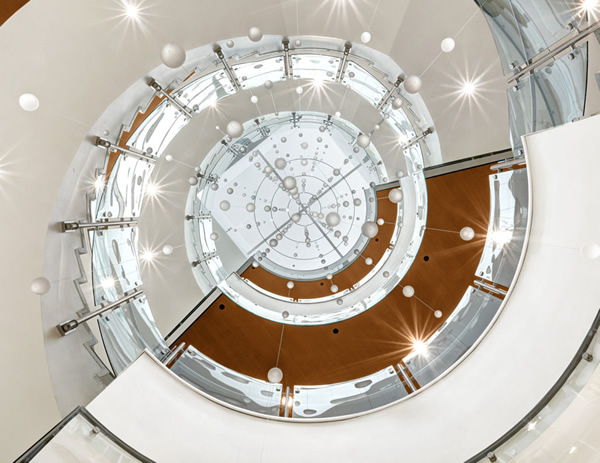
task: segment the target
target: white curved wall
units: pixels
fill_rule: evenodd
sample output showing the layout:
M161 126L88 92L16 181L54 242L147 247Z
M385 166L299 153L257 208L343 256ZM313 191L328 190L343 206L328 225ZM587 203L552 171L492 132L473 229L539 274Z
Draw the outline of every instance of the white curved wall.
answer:
M553 385L574 355L600 307L600 259L586 260L579 252L581 244L600 239L600 184L597 180L600 164L597 148L600 144L600 116L526 137L525 143L531 180L532 211L530 239L520 275L498 320L478 347L454 370L443 379L405 401L376 413L344 421L313 424L272 421L255 418L230 410L205 399L145 354L89 405L89 410L120 438L158 462L193 461L201 456L209 461L305 462L310 461L412 461L421 463L458 462L473 456L509 429L525 415Z

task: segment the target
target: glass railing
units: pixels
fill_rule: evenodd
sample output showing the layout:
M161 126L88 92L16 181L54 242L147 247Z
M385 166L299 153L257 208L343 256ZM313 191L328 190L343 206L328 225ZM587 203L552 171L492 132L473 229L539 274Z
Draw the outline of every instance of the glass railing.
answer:
M466 463L489 462L505 463L517 459L521 461L545 461L547 445L536 446L536 441L544 439L546 433L562 419L571 407L587 407L590 402L597 401L600 397L597 386L588 384L600 364L600 335L598 331L600 324L600 311L570 364L555 384L542 399L525 417L503 436L487 448L468 460ZM555 461L587 461L597 460L597 453L593 451L593 459L585 459L585 445L580 445L580 440L586 440L582 433L574 432L572 441L565 440L566 446L562 448L554 446L551 457ZM572 417L567 417L568 427L572 427L574 422Z
M521 136L572 121L584 115L588 73L588 47L586 42L578 46L569 47L567 51L547 60L538 67L534 66L525 74L517 76L517 81L507 90L512 148L516 154L522 150ZM487 20L495 40L503 70L506 75L516 74L550 52L557 45L575 36L586 17L582 2L578 0L476 0Z
M529 200L527 168L505 171L490 175L490 214L485 244L481 259L476 271L476 276L488 281L508 288L511 284L517 269L523 250L527 229L527 221L529 213Z
M293 418L326 418L346 416L368 411L394 402L408 395L407 390L392 365L380 371L368 376L351 381L340 383L318 386L303 386L299 385L294 387L293 406Z
M78 407L66 417L27 451L14 461L17 463L23 463L32 462L36 463L57 462L94 462L117 463L153 463L153 461L138 452L122 441L105 427L83 407Z
M173 372L198 389L216 399L240 409L270 416L279 416L282 399L282 386L259 380L236 372L219 364L200 352L191 345L170 368Z

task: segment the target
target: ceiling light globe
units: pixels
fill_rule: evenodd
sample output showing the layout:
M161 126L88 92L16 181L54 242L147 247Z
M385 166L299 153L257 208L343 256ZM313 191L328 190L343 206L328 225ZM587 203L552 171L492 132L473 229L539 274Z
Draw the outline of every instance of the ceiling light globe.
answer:
M336 293L340 290L339 289L337 285L332 285L330 288L330 289L332 293Z
M263 85L264 85L265 88L269 90L273 88L273 82L270 80L266 80Z
M210 235L210 239L214 241L218 240L219 236L218 233L214 232L213 231Z
M44 277L39 277L34 279L31 283L30 289L34 294L41 295L48 293L51 287L50 281Z
M174 250L173 246L169 245L164 245L162 249L163 254L166 255L170 255L172 254Z
M198 178L195 176L191 176L193 177L189 177L188 182L191 186L194 186L198 184Z
M388 197L389 201L395 204L397 204L403 200L403 193L401 189L399 188L395 188L389 191Z
M225 200L222 200L219 205L220 209L224 211L228 211L230 209L231 205L229 201Z
M19 104L22 109L26 111L31 112L36 111L39 107L40 103L38 97L30 93L24 93L19 98Z
M251 100L250 98L251 103L256 104L258 103L258 97L253 95L252 97L251 95Z
M227 135L231 137L232 138L238 138L242 135L244 130L243 126L239 121L233 120L227 123L226 130Z
M436 310L434 313L435 318L439 319L440 318L441 318L443 314L441 310Z
M267 376L269 382L272 383L280 383L283 377L283 373L281 369L274 367L269 370Z
M373 264L373 259L369 257L365 259L365 264L369 266Z
M402 99L398 96L392 100L392 108L396 110L400 109L402 107L404 103Z
M592 260L597 259L600 255L600 244L593 242L589 242L581 246L580 251L583 257L587 259Z
M287 163L287 161L283 158L277 158L275 161L275 167L280 170L284 169L286 167Z
M362 225L361 230L362 234L368 238L373 238L377 235L378 231L378 226L375 222L369 221L367 221Z
M402 292L405 297L410 298L414 296L415 292L414 288L412 286L408 285L403 287Z
M291 219L294 223L298 223L301 219L301 214L297 213L293 213L295 214L292 214Z
M293 289L295 285L293 281L288 281L287 284L287 288L289 289Z
M357 145L362 148L366 148L370 145L371 141L371 140L369 136L364 134L360 134L357 138Z
M325 218L325 220L328 226L333 227L337 226L341 222L341 218L339 214L336 212L329 212Z
M167 43L162 47L160 55L161 55L161 59L165 65L171 68L178 68L184 64L186 57L186 53L184 49L180 45L172 43Z
M165 156L165 161L168 162L174 161L173 160L173 156L169 154Z
M366 44L370 42L372 38L372 35L368 32L363 32L360 38L362 43Z
M455 47L455 43L454 39L450 38L445 38L441 43L441 50L446 53L449 53L453 51Z
M226 46L229 48L233 48L235 44L233 40L229 40L226 42Z
M288 176L283 179L283 183L284 187L288 190L291 190L295 188L297 184L297 182L295 178L291 176Z
M415 94L418 93L422 86L422 81L419 76L414 75L410 75L412 76L407 77L405 81L404 82L404 88L407 92L411 94Z
M263 37L263 33L261 29L255 26L249 29L248 36L251 41L256 42L260 41Z
M473 228L469 227L465 227L460 230L460 237L465 241L469 241L473 239L475 235Z
M296 88L296 92L299 96L300 95L302 94L304 90L303 91L303 87L299 86Z

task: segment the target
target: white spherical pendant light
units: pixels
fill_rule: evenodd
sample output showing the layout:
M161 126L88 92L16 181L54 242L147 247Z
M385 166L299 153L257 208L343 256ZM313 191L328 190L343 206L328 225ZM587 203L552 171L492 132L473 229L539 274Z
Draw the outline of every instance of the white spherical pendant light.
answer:
M413 297L415 293L415 291L413 287L409 285L405 286L404 286L402 290L404 296L408 298Z
M36 111L39 107L40 103L38 97L30 93L24 93L19 98L19 104L22 109L26 111L31 112Z
M588 242L590 243L586 243L581 247L580 252L584 258L592 260L597 258L600 257L600 246L598 243L592 242Z
M38 277L31 282L30 288L32 292L38 295L43 295L49 292L51 285L48 279L44 277Z
M470 227L465 227L460 230L460 237L465 241L469 241L473 239L475 235L475 234L474 230Z
M185 61L186 57L186 52L179 44L168 43L162 47L161 52L161 59L165 65L171 68L177 68L183 65Z
M357 138L357 145L362 148L367 148L370 144L371 140L369 136L364 134L360 134Z
M362 226L361 230L363 235L367 237L368 238L373 238L377 235L378 231L378 227L376 223L371 221L366 221Z
M361 42L365 44L369 43L371 41L372 37L372 35L368 32L363 32L361 35Z
M405 81L404 82L404 88L407 92L411 94L415 94L418 93L422 86L422 83L421 78L415 75L410 75L412 76L407 77Z
M256 42L260 41L263 37L263 33L261 29L255 26L249 29L248 36L251 41Z
M276 367L269 369L267 376L270 383L280 383L283 377L283 373L281 369Z
M392 108L396 110L400 109L403 105L403 99L398 96L394 98L392 102Z
M191 186L194 186L198 184L198 178L195 176L193 176L189 178L188 181Z
M451 38L445 38L441 43L441 48L443 52L448 53L452 52L454 50L455 46L455 41Z
M233 120L233 121L228 122L227 126L226 127L226 134L232 138L238 138L243 134L244 128L243 130L243 125L238 121Z
M328 226L333 227L337 226L341 222L341 218L339 214L336 212L329 212L325 218L325 220Z
M388 198L392 203L396 204L403 200L403 193L401 189L397 188L390 190L389 195L388 193Z

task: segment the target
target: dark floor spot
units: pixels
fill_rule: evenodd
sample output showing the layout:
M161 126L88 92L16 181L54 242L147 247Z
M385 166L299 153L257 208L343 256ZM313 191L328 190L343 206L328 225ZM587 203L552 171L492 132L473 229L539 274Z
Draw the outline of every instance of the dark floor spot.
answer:
M334 328L333 331L334 334L338 334L339 332L340 331L336 328Z

